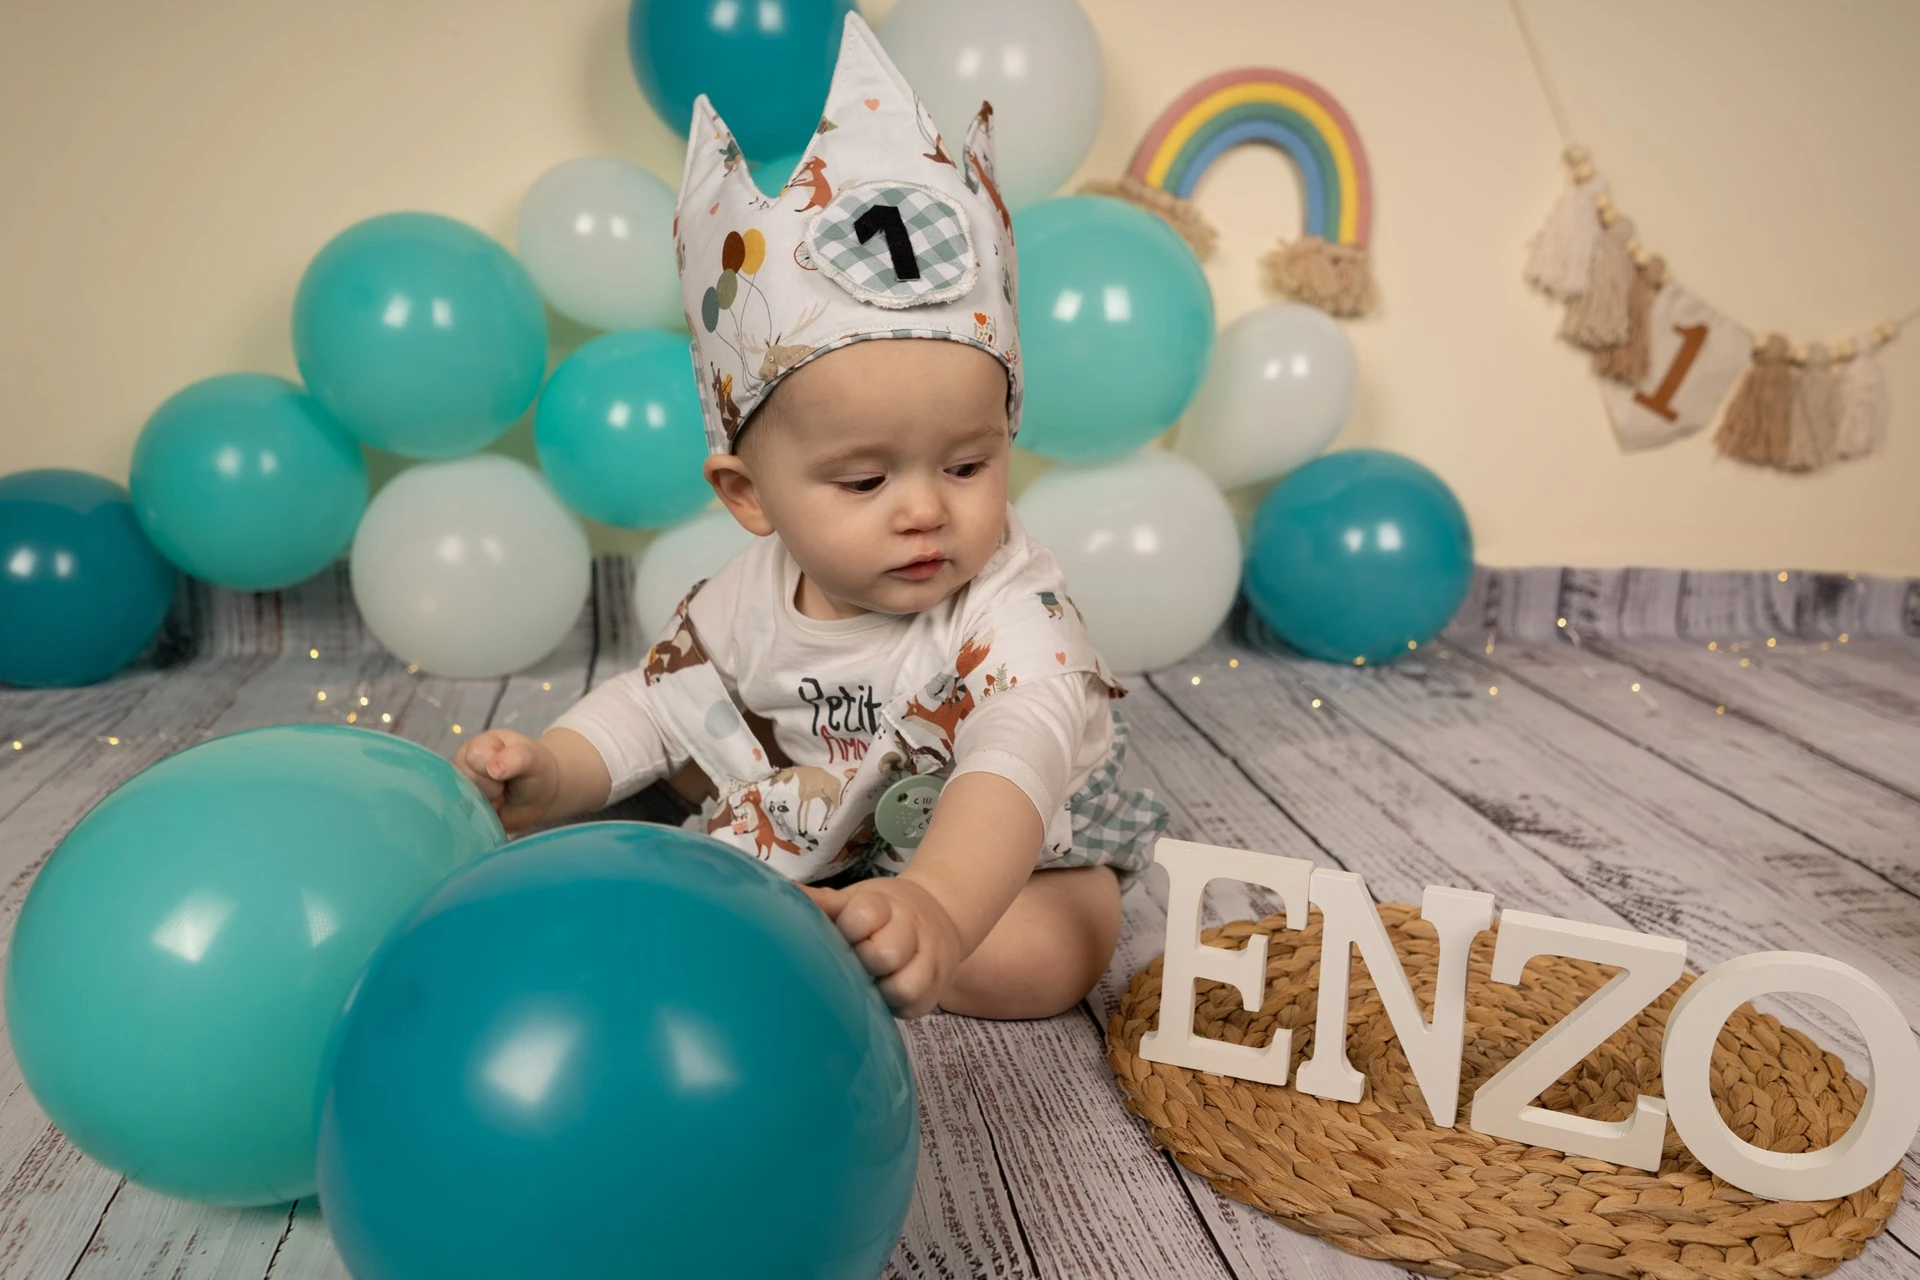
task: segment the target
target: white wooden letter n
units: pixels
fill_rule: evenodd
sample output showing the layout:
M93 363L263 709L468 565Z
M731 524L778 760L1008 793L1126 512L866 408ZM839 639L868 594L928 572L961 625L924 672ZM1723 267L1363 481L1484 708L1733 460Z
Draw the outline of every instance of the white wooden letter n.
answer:
M1160 1011L1155 1028L1142 1035L1138 1052L1142 1059L1279 1086L1288 1083L1292 1038L1290 1029L1276 1029L1270 1044L1258 1048L1194 1035L1194 1002L1197 983L1203 978L1225 983L1239 990L1244 1010L1257 1013L1264 999L1268 936L1253 934L1239 952L1202 944L1200 936L1205 888L1215 879L1233 879L1266 887L1281 896L1288 930L1301 930L1307 921L1313 863L1305 860L1162 838L1155 843L1155 860L1168 871L1170 883Z

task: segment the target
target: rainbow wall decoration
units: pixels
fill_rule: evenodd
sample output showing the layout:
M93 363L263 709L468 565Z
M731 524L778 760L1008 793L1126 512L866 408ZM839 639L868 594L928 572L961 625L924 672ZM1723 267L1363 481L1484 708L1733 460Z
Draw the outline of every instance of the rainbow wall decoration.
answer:
M1177 97L1158 117L1138 145L1126 175L1118 183L1094 185L1094 190L1136 201L1166 216L1205 258L1217 237L1191 202L1198 181L1221 156L1243 144L1260 143L1281 148L1297 165L1304 195L1305 230L1301 240L1283 244L1263 259L1270 284L1278 291L1340 315L1359 315L1371 306L1373 293L1367 257L1372 207L1372 186L1365 152L1351 118L1327 90L1302 76L1274 68L1249 67L1222 72L1204 79Z

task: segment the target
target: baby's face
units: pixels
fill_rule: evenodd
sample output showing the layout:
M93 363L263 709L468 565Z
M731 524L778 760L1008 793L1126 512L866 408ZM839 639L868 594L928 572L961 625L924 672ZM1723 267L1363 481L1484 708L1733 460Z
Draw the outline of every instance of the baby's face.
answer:
M787 376L742 436L744 455L709 461L709 472L734 466L751 478L749 504L781 539L835 617L869 611L902 614L930 608L970 581L997 549L1006 522L1009 450L1006 371L994 356L956 341L878 339L851 344L813 360ZM716 486L743 524L759 533L754 516L716 479Z

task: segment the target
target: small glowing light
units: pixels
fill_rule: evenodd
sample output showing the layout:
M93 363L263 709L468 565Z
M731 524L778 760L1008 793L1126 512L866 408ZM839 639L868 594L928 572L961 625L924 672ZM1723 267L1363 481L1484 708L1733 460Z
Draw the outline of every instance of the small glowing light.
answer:
M316 692L316 700L324 702L327 696L325 691L321 690Z
M120 738L116 736L110 736L106 739L109 745L117 746L120 745Z
M1352 663L1357 667L1364 666L1366 662L1364 655L1356 656Z
M1750 666L1750 659L1743 657L1740 661L1740 667L1745 668Z
M1417 650L1418 646L1418 642L1410 639L1407 643L1407 648L1410 650Z
M550 691L552 686L550 682L543 681L542 686L542 691Z
M1726 707L1723 704L1716 706L1716 715L1724 715Z
M319 656L319 651L315 648L310 648L309 653L310 659L317 659Z
M1776 638L1769 637L1767 641L1767 647L1772 648L1776 647Z
M1789 581L1789 573L1785 571L1780 571L1777 576L1778 580L1783 583Z
M12 741L12 750L19 751L24 749L24 743L20 740L16 739Z
M1239 661L1236 657L1229 660L1229 668L1237 668L1239 665Z
M1565 617L1561 617L1557 619L1557 626L1564 629L1567 625L1567 621Z
M1484 654L1491 656L1495 650L1495 645L1492 640L1488 640L1484 647Z
M409 664L406 669L408 674L414 674L418 672L419 668L418 664Z
M391 723L392 718L390 713L382 713L381 718L382 723Z
M1717 651L1718 647L1717 642L1713 641L1710 641L1707 646L1710 651Z
M369 705L369 698L363 695L358 698L358 704L363 707Z
M1631 691L1637 693L1641 691L1641 685L1638 681L1631 684Z
M1844 644L1849 643L1849 637L1848 633L1841 633L1838 637L1839 643Z
M1488 690L1489 697L1497 697L1498 693L1498 686L1490 686Z
M1322 705L1322 699L1316 698L1311 701L1311 706L1316 709L1320 708Z
M350 712L346 718L347 723L351 724L357 722L357 712Z
M456 723L451 726L451 732L457 736L463 732L461 725Z
M1191 684L1196 686L1201 683L1201 676L1196 675L1191 678Z

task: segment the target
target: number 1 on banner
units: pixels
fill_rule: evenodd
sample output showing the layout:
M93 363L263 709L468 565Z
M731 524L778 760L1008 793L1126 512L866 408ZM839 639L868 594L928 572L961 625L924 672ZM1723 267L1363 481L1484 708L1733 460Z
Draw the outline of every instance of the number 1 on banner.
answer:
M1690 370L1706 341L1708 329L1703 323L1686 326L1674 326L1674 331L1682 338L1682 344L1662 380L1650 397L1644 392L1637 392L1634 397L1635 402L1645 407L1669 422L1675 421L1679 415L1669 404Z

